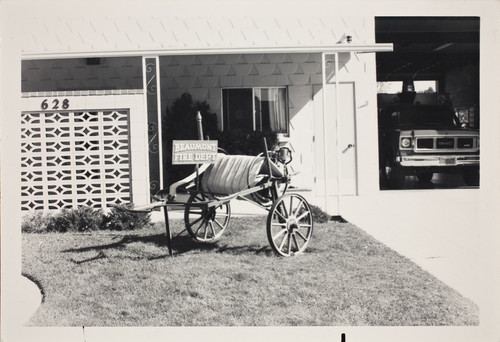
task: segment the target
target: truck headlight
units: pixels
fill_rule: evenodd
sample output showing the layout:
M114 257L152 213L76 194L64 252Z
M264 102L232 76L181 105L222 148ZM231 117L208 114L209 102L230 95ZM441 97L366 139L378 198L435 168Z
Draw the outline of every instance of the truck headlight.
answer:
M411 138L402 138L401 141L401 147L406 148L412 147L411 146Z

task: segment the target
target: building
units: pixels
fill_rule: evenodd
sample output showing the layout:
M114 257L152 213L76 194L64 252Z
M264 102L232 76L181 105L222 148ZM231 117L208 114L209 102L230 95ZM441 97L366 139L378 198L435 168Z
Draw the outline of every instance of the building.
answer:
M256 118L246 121L234 116L238 110L252 112L255 108L228 109L246 102L249 107L254 106L251 98L260 97L259 105L269 101L268 96L274 96L282 111L276 114L281 138L289 142L294 154L293 168L300 172L293 184L311 200L334 214L339 214L338 198L342 195L357 195L377 190L376 152L376 146L355 141L360 132L372 131L376 124L376 84L375 51L391 51L392 43L375 44L374 17L297 16L275 17L184 17L177 14L146 17L68 18L59 17L58 22L36 18L23 34L22 91L22 210L49 210L80 205L105 206L130 201L143 204L163 186L161 160L161 115L174 100L187 91L195 101L206 101L217 115L220 129L232 129L247 125L249 130L258 130ZM359 178L359 173L372 176Z
M499 123L497 50L499 25L492 2L482 1L483 7L448 1L405 3L404 10L392 3L367 2L358 7L337 2L256 1L246 3L217 1L217 6L202 6L196 2L122 2L118 12L114 2L88 1L84 3L51 2L5 1L1 18L2 114L2 245L4 253L20 242L18 230L22 209L44 210L84 204L103 206L120 201L148 202L152 192L161 187L160 146L156 140L160 135L159 116L174 99L187 89L196 100L206 100L219 117L219 124L224 128L223 92L261 92L265 87L279 93L286 89L289 124L283 135L295 151L294 168L301 172L295 179L300 190L311 201L335 215L342 215L405 256L411 247L424 251L443 250L443 242L453 241L460 257L453 255L444 276L458 274L460 283L471 283L472 291L481 294L481 327L496 324L498 316L494 294L498 293L498 278L491 277L498 271L498 255ZM419 79L425 80L438 60L426 50L453 51L439 70L441 77L435 79L458 100L454 106L464 111L481 109L481 187L415 191L381 191L378 177L377 124L377 81L401 81L420 67ZM396 33L388 15L404 17L448 16L473 18L472 31L464 31L463 25L455 26L455 32L438 25L409 25L409 20L400 20ZM8 258L14 276L20 275L20 258ZM470 58L477 60L463 65L452 64ZM480 32L475 25L475 19L480 19Z
M23 19L31 25L22 25L18 32L21 61L21 198L23 210L49 210L80 205L103 207L122 202L144 203L163 186L163 173L169 173L162 166L161 117L176 98L187 91L195 101L206 101L217 115L220 130L246 126L251 130L263 129L254 113L256 106L269 102L265 97L272 93L282 110L274 113L280 138L289 143L294 153L293 169L300 172L294 179L294 185L311 201L334 215L343 215L343 210L353 211L351 204L361 198L377 197L380 193L377 141L377 81L401 81L413 74L416 79L431 79L457 99L455 108L477 113L479 106L479 17L454 17L428 21L416 16L417 26L408 19L399 20L371 15L330 15L312 10L289 12L272 16L260 14L258 10L242 14L195 10L189 15L185 5L171 3L137 12L126 11L114 15L94 13L79 7L77 12L52 13L42 6L24 7ZM252 119L237 118L233 103L245 103ZM460 53L461 59L451 53L436 55L428 51L447 51Z

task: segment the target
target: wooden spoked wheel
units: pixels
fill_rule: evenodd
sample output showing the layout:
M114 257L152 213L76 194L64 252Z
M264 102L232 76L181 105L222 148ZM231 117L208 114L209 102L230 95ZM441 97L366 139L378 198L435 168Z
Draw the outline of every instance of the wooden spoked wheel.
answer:
M282 196L277 199L269 211L267 222L267 234L270 245L277 254L285 257L292 256L302 253L305 249L311 238L313 230L313 219L310 207L306 200L301 195L289 193Z
M209 201L214 199L203 193L198 192L191 195L185 208L184 219L186 228L192 238L199 242L208 243L218 241L228 226L230 221L231 212L229 202L220 205L216 207L212 206L213 207L196 205L196 203Z

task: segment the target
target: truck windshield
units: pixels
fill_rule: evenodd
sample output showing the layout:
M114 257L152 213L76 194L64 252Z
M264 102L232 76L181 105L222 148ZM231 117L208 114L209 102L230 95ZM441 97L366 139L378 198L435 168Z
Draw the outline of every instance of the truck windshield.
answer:
M457 127L457 121L452 110L446 107L434 106L411 106L394 108L385 112L385 119L389 125L394 126L450 126Z

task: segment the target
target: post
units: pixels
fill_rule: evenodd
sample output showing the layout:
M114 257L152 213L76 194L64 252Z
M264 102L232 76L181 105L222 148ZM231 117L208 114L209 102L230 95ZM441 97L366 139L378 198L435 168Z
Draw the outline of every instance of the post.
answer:
M148 155L149 171L149 189L150 197L156 195L163 187L163 175L162 158L163 152L162 147L161 114L160 97L159 56L153 57L143 57L143 88L145 92L145 110L147 114L147 133L148 147L147 151Z
M165 205L163 208L164 212L165 224L166 231L167 245L169 251L169 255L172 256L173 254L171 240L172 240L172 236L169 223L168 210L167 206Z
M198 132L198 138L199 140L203 140L203 134L202 121L202 117L200 111L198 111L196 116ZM197 163L195 167L196 173L196 190L199 191L199 166Z
M202 117L200 111L198 111L196 116L198 132L198 138L199 140L203 140L203 134L202 121Z
M271 162L269 156L267 141L265 137L263 139L264 146L265 160L267 164L269 176L271 180L273 177L272 173Z

